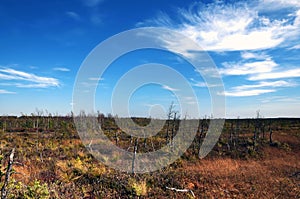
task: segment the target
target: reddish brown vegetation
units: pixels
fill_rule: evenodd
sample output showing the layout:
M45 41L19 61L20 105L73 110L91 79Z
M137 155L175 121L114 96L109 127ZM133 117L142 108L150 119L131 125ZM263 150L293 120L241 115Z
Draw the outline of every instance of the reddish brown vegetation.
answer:
M32 130L33 122L27 122L29 127L18 125L22 131L16 132L15 123L11 125L12 129L7 128L11 122L17 122L17 118L6 119L6 129L1 132L0 149L1 155L7 155L14 146L16 150L12 185L15 189L10 190L11 197L21 196L24 190L28 190L36 179L41 183L45 183L49 194L45 194L45 198L169 198L192 198L192 194L188 192L178 192L166 189L166 187L192 190L197 198L300 198L300 120L292 119L272 119L273 142L269 144L269 135L266 124L265 131L265 139L262 139L262 133L255 143L253 143L253 134L254 124L246 120L239 120L239 131L234 144L230 141L230 131L236 127L236 120L226 121L223 134L212 152L206 158L199 160L197 154L197 143L193 144L183 157L165 169L149 174L127 174L116 171L105 166L93 158L85 148L77 135L70 118L61 118L54 120L40 119L40 131ZM118 130L109 119L103 129L110 129L106 132L114 142L114 131ZM130 143L130 138L122 132L118 144L125 149ZM156 150L164 140L163 135L152 140ZM2 164L2 172L6 165L7 156L3 156ZM139 146L140 151L148 151L143 148L143 141ZM24 187L17 186L20 181ZM268 124L267 120L263 121Z

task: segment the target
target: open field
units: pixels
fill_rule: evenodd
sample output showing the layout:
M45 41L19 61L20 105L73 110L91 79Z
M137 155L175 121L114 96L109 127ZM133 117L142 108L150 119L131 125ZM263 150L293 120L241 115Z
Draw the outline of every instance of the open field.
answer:
M0 122L1 133L0 148L1 168L1 187L3 186L8 157L12 148L15 148L15 157L10 181L7 187L9 192L8 198L300 198L300 119L246 119L226 120L222 134L219 141L209 155L203 159L199 160L198 155L198 150L210 120L199 120L199 131L192 145L181 158L168 167L152 173L144 174L123 173L107 167L95 159L84 146L78 136L71 117L1 117ZM130 151L137 142L137 152L144 152L155 150L166 144L166 140L171 138L172 130L176 136L176 121L172 121L153 138L145 140L141 139L136 142L133 138L118 130L112 118L101 118L102 128L111 140L120 147ZM136 118L136 122L143 125L147 124L147 119ZM187 193L173 190L167 188L185 189ZM167 133L171 134L169 138L165 137Z

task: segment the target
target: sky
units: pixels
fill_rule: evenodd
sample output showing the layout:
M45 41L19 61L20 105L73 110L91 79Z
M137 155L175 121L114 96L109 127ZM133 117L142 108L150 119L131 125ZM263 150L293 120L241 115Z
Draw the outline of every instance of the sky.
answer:
M95 111L126 117L127 111L133 116L165 117L169 106L173 102L181 117L196 118L212 115L218 117L212 113L213 102L210 89L215 86L208 83L188 60L199 60L199 52L204 52L210 57L217 69L225 90L216 94L225 99L225 118L255 117L258 109L262 117L300 117L300 0L263 0L223 1L219 0L203 1L162 0L144 1L130 0L126 1L116 0L76 0L72 1L62 0L43 1L33 0L1 0L0 7L0 115L18 115L35 113L41 109L45 115L49 113L63 115L69 114L76 103L73 99L73 93L80 68L89 55L98 45L117 34L133 29L149 27L164 28L182 35L199 45L202 49L194 48L183 40L174 41L174 35L157 35L164 50L154 49L144 49L133 51L119 57L108 67L101 77L97 75L88 77L81 89L96 86L95 97ZM155 79L163 81L140 85L128 97L124 90L133 85L136 76L140 79ZM139 75L123 80L121 89L115 89L124 75L134 73L135 67L147 65ZM182 98L178 97L184 90L185 83L189 84L198 100L186 93ZM166 65L171 69L166 72L156 72L154 63ZM105 60L105 55L100 53L99 60ZM82 91L83 98L85 92L92 92L88 89ZM112 108L112 104L116 104L117 110ZM181 76L174 76L176 70ZM195 106L199 107L199 112L195 111ZM128 110L122 108L125 103Z

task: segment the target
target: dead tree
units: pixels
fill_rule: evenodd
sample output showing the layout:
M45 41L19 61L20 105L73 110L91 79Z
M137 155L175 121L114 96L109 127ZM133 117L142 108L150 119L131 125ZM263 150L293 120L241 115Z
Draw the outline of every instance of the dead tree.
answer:
M265 123L263 122L261 126L261 130L263 139L265 139Z
M6 199L8 194L8 190L7 187L9 183L10 177L12 170L13 161L15 150L15 148L13 148L9 157L7 168L6 172L5 177L4 183L1 189L1 199Z
M116 130L115 133L114 137L115 139L116 146L118 146L118 139L119 141L118 135L119 131L121 134L121 130Z
M132 172L134 175L135 171L135 161L136 155L138 148L138 138L136 138L135 141L133 153L132 164Z
M231 149L231 145L233 141L234 127L234 123L232 120L231 124L230 133L229 141L227 145L228 150L230 151Z
M173 122L171 132L171 137L170 141L171 147L174 147L174 143L173 141L175 133L178 129L178 127L179 123L178 125L179 119L178 112L173 111L174 113Z
M273 140L272 137L273 131L271 125L271 121L269 121L269 129L268 127L269 135L269 143L270 145L273 144Z
M257 140L259 137L260 132L261 128L261 121L260 116L260 112L258 109L256 118L255 122L255 126L253 138L253 146L255 146L257 142Z
M273 143L272 135L273 133L272 129L270 129L269 134L269 140L270 144L274 144Z
M239 137L240 131L240 118L238 115L237 120L236 133L237 137Z
M169 136L170 138L169 134L170 122L172 118L172 114L174 113L173 108L174 110L174 102L172 102L169 108L167 116L167 120L166 133L166 144L169 144L169 138L170 140Z
M236 146L239 141L239 137L240 125L240 119L238 116L236 122L236 127L234 131L233 144L234 149L236 149Z
M201 150L202 140L204 136L204 118L202 121L201 119L201 123L199 119L199 123L198 130L197 134L199 134L198 143L198 155L199 159L201 157L200 148Z

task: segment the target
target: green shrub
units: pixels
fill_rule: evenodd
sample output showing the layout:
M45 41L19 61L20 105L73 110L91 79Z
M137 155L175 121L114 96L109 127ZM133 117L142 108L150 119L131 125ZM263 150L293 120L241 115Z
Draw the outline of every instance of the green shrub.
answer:
M129 188L128 186L129 191L133 192L136 196L146 196L147 194L147 184L145 180L139 181L136 180L132 178L131 177L128 181Z
M35 180L33 184L31 186L29 185L27 186L25 185L21 182L17 182L14 180L12 180L9 185L9 191L8 198L11 199L16 199L14 198L23 199L46 199L50 198L50 194L48 189L48 185L46 183L42 184L37 180Z

